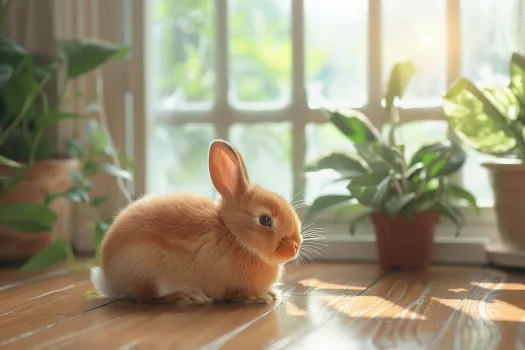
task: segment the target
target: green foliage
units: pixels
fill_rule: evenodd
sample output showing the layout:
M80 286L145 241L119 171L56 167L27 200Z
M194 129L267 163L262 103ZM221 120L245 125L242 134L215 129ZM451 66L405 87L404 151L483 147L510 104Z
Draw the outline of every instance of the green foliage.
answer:
M416 68L412 61L407 61L396 64L391 71L391 74L389 79L387 88L387 92L385 96L385 108L388 115L392 115L395 109L395 104L396 98L401 99L405 90L413 76L416 74Z
M515 52L511 57L510 70L510 85L477 86L469 80L464 78L459 79L448 91L443 100L443 110L451 126L466 145L480 152L501 157L513 157L525 162L525 90L524 86L525 74L525 57Z
M50 231L53 227L53 225L57 218L56 214L45 205L28 203L14 203L12 204L4 204L0 205L0 225L12 228L13 229L29 233L36 232Z
M89 206L96 218L98 209L104 203L105 198L91 196L93 185L89 178L104 173L118 179L132 180L135 166L124 154L113 147L109 133L95 103L85 103L86 115L67 112L68 101L78 100L83 95L75 91L71 96L67 96L69 83L94 71L113 59L123 59L129 54L129 48L108 42L84 39L63 39L58 41L58 50L55 57L46 57L32 53L18 43L8 38L2 33L0 37L0 167L9 169L0 176L0 195L14 188L36 161L67 157L78 158L81 168L72 175L72 186L62 193L47 193L42 204L28 203L4 204L0 206L0 226L8 227L25 233L42 232L53 232L58 217L49 205L56 199L63 198L75 203ZM56 263L68 257L74 259L72 249L67 242L56 237L53 243L27 261L21 270L34 270ZM56 142L48 136L56 125L73 118L84 127L85 134L61 141L66 142L67 154L56 154ZM101 224L101 220L95 219L95 238L98 245L108 226ZM0 4L0 27L6 14L11 1Z
M359 215L350 223L350 233L355 233L358 225L365 221L372 212L385 212L391 217L401 215L409 219L418 212L427 211L434 211L449 219L456 224L459 233L463 220L461 213L456 208L456 201L463 201L477 209L476 199L468 191L450 182L449 177L460 170L466 159L466 154L460 145L449 141L427 144L418 149L411 157L406 157L404 146L395 143L393 131L399 122L398 113L394 100L401 97L415 71L412 62L403 62L394 66L387 87L385 107L390 119L390 133L385 138L365 115L356 111L325 110L328 120L350 141L356 150L350 154L333 153L323 157L307 167L308 172L330 169L338 172L347 183L348 195L327 195L318 197L308 211L308 217L330 208L339 208L343 210L356 202L369 210Z
M26 272L29 271L35 271L47 266L53 265L62 261L68 257L73 256L73 252L69 244L64 240L59 238L36 254L21 267L21 270Z
M128 49L124 47L116 45L112 43L104 42L94 42L83 39L75 40L59 40L59 52L61 57L65 62L67 66L67 75L69 79L75 79L97 68L112 58L124 58L128 53Z

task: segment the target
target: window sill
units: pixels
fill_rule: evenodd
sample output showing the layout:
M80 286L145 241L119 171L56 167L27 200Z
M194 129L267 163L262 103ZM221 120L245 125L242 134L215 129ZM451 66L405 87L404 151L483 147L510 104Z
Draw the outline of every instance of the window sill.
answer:
M478 265L484 265L488 263L485 247L489 240L488 238L474 237L438 237L435 238L435 255L432 263L447 264ZM328 235L324 241L326 245L319 250L319 254L315 256L315 261L327 261L332 260L354 262L375 262L378 258L376 247L375 237L371 235L348 237L348 235Z

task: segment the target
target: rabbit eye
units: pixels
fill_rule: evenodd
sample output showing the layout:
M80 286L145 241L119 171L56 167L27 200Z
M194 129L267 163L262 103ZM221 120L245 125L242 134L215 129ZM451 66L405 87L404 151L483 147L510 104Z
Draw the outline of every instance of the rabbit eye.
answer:
M272 224L272 219L271 217L266 215L263 215L259 217L259 222L261 225L270 227Z

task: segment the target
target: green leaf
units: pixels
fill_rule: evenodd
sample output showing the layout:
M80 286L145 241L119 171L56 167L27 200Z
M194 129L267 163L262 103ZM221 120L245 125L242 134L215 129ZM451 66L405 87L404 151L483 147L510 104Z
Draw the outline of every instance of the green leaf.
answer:
M389 188L390 182L391 182L391 178L392 177L388 176L387 177L383 179L379 185L378 184L377 190L373 199L373 203L372 206L375 207L380 207Z
M422 162L418 162L415 164L410 166L406 173L406 177L409 181L410 180L418 179L424 168L424 164Z
M13 68L11 65L7 64L0 64L0 89L10 80L13 74Z
M511 83L510 88L512 91L520 101L522 107L525 107L525 57L517 53L513 53L511 59L510 69L510 73Z
M66 119L77 118L83 118L83 116L73 113L55 112L51 112L46 115L38 121L40 127L47 127L51 125L59 122Z
M78 138L70 138L66 140L66 149L68 154L73 157L79 158L83 158L84 156L84 149Z
M108 198L106 197L96 197L92 199L91 199L90 203L93 207L98 208L107 201Z
M72 187L61 193L55 194L49 194L46 197L46 203L50 203L52 201L57 198L66 198L76 203L85 203L89 202L89 196L85 188L79 187Z
M440 142L423 146L414 154L409 165L410 168L421 162L429 175L429 178L451 175L460 169L463 165L466 159L466 153L459 144L447 142Z
M479 206L477 205L477 201L473 194L468 191L465 189L459 186L455 185L451 184L453 185L448 185L446 188L446 194L451 197L466 200L479 214Z
M93 120L89 120L86 126L86 131L88 143L90 144L93 154L98 155L110 155L110 150L109 145L106 134L104 130L97 121Z
M2 59L6 61L11 61L8 59L15 59L13 60L18 61L26 57L30 57L29 52L23 47L16 42L7 38L5 35L0 35L0 51Z
M342 203L348 201L352 199L352 197L347 195L324 195L326 196L321 196L315 199L315 200L310 207L307 213L307 219L309 219L315 214Z
M374 171L385 172L392 170L399 172L401 171L400 155L393 149L386 145L376 142L372 143L367 143L355 145L357 151L362 159L367 163L368 167Z
M367 171L360 161L347 155L340 153L333 153L321 159L306 168L307 171L317 171L327 169L331 169L340 173L356 175L365 173Z
M107 222L101 221L96 221L95 224L95 239L96 255L97 259L100 255L100 252L101 244L104 238L104 237L110 226Z
M45 205L29 203L15 203L11 204L4 204L0 205L0 225L24 232L40 232L52 230L57 217L56 213L46 206Z
M115 58L124 58L129 52L128 48L108 42L87 40L83 39L67 39L58 41L60 55L67 63L67 72L68 78L73 79L77 78L97 68L110 59Z
M401 196L395 197L386 203L385 208L388 214L392 217L396 215L398 213L407 205L412 201L415 199L416 195L415 193L409 193Z
M0 165L3 166L18 168L22 168L22 164L20 163L3 156L0 155Z
M5 176L3 180L4 180L1 184L1 190L5 192L7 192L11 190L17 186L23 179L26 174L27 174L28 168L26 167L21 167L19 168L15 168L15 172L14 175L3 175Z
M71 248L67 242L61 239L58 239L30 258L20 269L25 272L38 270L43 268L49 266L53 265L62 261L72 254Z
M367 211L362 213L361 213L351 220L349 227L350 234L353 235L357 232L357 228L369 218L372 213L371 211Z
M465 79L461 79L448 90L443 100L443 110L450 125L465 144L483 153L498 155L504 155L524 143L520 131L515 129L511 122L517 119L520 113L519 102L508 87L502 86L478 89L474 84Z
M333 125L354 144L369 142L379 141L381 137L379 132L366 117L365 115L358 111L352 110L323 110L323 111Z
M120 162L126 166L132 173L132 175L135 175L137 171L136 165L134 161L128 157L123 153L120 151L118 151L119 157Z
M387 111L387 115L390 115L396 98L402 98L405 90L408 85L410 81L415 75L417 71L415 65L410 61L396 63L391 70L389 80L387 85L387 89L385 97L385 107Z
M353 198L349 203L342 206L337 209L335 213L335 219L337 220L341 220L354 213L361 208L357 204Z
M389 172L376 172L374 173L369 173L356 177L352 177L350 182L349 187L375 187L379 186L382 181L386 178L389 178Z
M374 203L374 199L376 196L377 191L377 187L375 186L368 187L356 186L349 185L348 188L353 198L354 198L362 205L368 207L373 207Z
M443 202L438 203L440 204L440 208L439 212L447 218L449 219L455 224L456 228L455 237L459 236L461 229L462 228L464 224L460 213L454 208L447 203Z
M101 172L117 177L119 177L128 180L132 180L133 178L132 174L128 171L124 169L119 168L113 164L109 163L103 163L99 164L95 164L94 166L96 170L95 171L96 173Z

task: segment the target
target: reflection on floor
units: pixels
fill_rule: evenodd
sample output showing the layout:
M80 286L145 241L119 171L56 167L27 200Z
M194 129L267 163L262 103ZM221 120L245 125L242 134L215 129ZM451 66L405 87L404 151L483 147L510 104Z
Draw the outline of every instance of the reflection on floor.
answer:
M73 274L60 270L24 279L12 271L0 271L0 347L8 349L192 349L200 348L215 349L465 349L525 349L525 274L513 273L474 267L434 267L428 272L407 273L393 272L381 274L375 265L316 264L305 267L288 269L281 288L285 296L281 302L273 305L248 305L222 304L200 307L177 307L162 305L137 304L116 300L87 298L84 293L92 288L86 271Z

